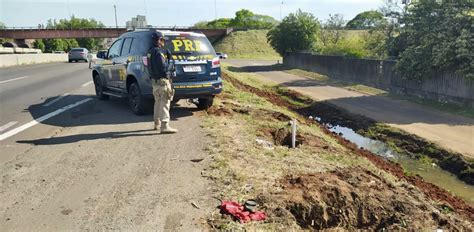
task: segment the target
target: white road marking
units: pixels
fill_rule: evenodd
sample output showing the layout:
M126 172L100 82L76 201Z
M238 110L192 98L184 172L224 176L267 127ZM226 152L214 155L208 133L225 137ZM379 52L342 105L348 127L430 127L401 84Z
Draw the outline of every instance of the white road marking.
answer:
M93 83L93 81L89 81L89 82L83 84L82 87L88 86L89 85Z
M7 132L0 135L0 141L1 141L10 137L25 130L38 124L48 119L64 112L87 102L93 100L93 98L87 98L80 101L61 108L57 110L43 116L23 125Z
M13 126L19 122L13 121L11 122L10 122L0 127L0 132L4 131L9 128Z
M64 94L63 94L55 99L44 104L43 107L46 107L51 105L57 102L65 97L68 97L66 96L70 95L70 93L66 93Z
M1 84L13 81L18 80L24 79L30 77L28 76L22 76L24 77L20 77L12 79L1 81L0 80L0 84Z

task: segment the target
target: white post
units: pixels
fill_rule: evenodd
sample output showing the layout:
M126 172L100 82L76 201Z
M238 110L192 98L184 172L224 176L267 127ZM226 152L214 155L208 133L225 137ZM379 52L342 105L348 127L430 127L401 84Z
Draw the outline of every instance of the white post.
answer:
M293 119L292 124L291 122L292 129L291 127L292 131L291 131L292 133L292 148L295 148L296 146L296 131L297 127L296 123L296 119Z

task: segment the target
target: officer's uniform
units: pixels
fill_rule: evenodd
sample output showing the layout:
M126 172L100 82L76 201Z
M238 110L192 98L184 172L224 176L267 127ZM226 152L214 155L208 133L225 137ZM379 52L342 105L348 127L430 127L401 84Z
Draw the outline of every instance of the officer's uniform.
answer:
M168 69L168 64L171 57L170 52L166 49L158 47L154 47L149 50L148 55L148 69L149 73L152 83L154 99L155 99L154 112L154 118L155 130L159 129L161 133L174 133L178 131L172 128L171 128L169 124L170 120L170 116L169 112L170 108L170 103L173 97L174 93L172 87L170 78L171 78L170 74L167 69Z

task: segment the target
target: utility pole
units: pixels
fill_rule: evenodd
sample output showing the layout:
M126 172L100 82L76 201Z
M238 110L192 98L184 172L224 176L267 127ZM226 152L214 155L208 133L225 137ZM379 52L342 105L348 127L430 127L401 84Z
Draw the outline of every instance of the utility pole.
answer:
M282 0L280 6L280 23L282 20L282 7L284 3L283 0Z
M115 20L116 28L118 29L117 15L116 6L115 4L114 6Z
M217 21L217 0L214 0L215 6L215 18Z
M67 4L68 10L69 18L71 18L71 12L70 7L69 0L67 0Z
M115 18L115 22L116 26L117 38L120 34L119 33L118 27L117 16L116 6L114 3L114 8Z

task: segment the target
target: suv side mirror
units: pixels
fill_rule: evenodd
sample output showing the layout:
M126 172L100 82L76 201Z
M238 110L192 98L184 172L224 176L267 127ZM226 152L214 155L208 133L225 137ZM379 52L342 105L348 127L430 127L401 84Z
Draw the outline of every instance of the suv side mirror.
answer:
M105 53L103 52L98 52L97 54L97 58L104 59L105 57Z

